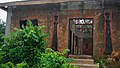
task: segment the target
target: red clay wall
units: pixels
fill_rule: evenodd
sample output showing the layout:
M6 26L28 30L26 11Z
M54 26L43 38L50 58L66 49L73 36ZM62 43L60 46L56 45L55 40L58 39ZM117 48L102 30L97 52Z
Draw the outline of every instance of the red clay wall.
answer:
M113 37L112 35L113 39L112 37L113 43L113 48L116 50L120 50L120 11L117 7L112 10L113 12L113 16L112 14L113 18L112 27L112 31Z
M100 19L101 14L99 10L84 10L84 14L83 12L80 11L82 10L73 10L65 11L67 10L63 10L61 11L57 11L58 15L59 15L58 30L58 48L59 50L63 50L67 48L68 48L68 28L69 18L93 18L94 20L94 46L92 47L96 48L93 50L97 50L95 49L100 47L99 46L103 45L103 24L99 24L102 23L104 23L99 21ZM25 7L20 6L22 7L19 7L15 9L14 8L12 19L11 29L14 29L15 27L19 27L19 20L28 19L33 19L37 18L39 21L39 25L45 25L46 27L45 32L49 35L47 39L48 41L48 47L51 47L53 34L53 30L54 26L53 21L53 17L54 11L51 12L51 10L45 11L47 10L41 10L38 6L37 9L35 5L34 8L32 5L32 8L28 7L28 8L24 6ZM27 9L24 9L25 8Z
M46 29L44 31L49 35L47 39L48 43L47 46L50 47L51 47L52 43L53 35L54 24L53 20L53 16L56 12L57 13L59 17L58 26L58 34L57 32L58 36L58 50L63 50L67 48L68 48L68 30L69 18L93 18L94 20L94 22L93 27L94 25L93 32L93 54L99 54L97 53L101 51L100 50L104 48L104 22L103 11L100 9L89 9L89 7L87 7L87 9L72 10L68 9L64 10L61 10L60 6L60 4L55 5L47 4L46 5L42 5L26 6L18 6L15 8L13 10L12 20L11 29L12 30L16 27L20 28L19 27L19 20L28 19L33 19L37 18L39 21L39 25L45 25L46 27ZM113 32L113 39L112 37L113 43L113 45L116 47L114 48L120 47L119 45L120 43L120 30L119 32L120 28L119 29L120 22L120 18L119 20L120 13L116 11L116 12L113 13L113 25L111 26L113 26L112 30L113 28L112 34ZM64 6L65 8L67 7L65 6ZM65 5L63 4L62 4L61 5ZM94 8L96 8L95 6Z

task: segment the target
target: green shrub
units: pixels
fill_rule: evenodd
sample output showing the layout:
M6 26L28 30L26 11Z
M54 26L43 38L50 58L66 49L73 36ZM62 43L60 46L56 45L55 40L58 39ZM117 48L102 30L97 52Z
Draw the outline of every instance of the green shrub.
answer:
M72 66L68 63L67 58L64 57L65 51L68 52L66 51L70 51L68 49L63 51L62 53L60 52L56 52L49 48L47 48L44 54L43 52L42 55L40 58L40 68L72 68Z
M95 62L99 65L99 68L106 68L107 58L107 56L105 55L96 55L98 56L94 57Z
M0 68L22 68L26 67L29 68L29 67L26 62L19 63L15 65L15 64L11 62L8 62L4 64L1 64Z
M22 28L24 29L16 29L16 31L11 33L11 36L9 37L4 37L5 42L6 42L1 48L0 52L1 52L5 54L1 54L1 56L0 63L4 63L11 62L15 64L20 63L23 61L25 61L29 64L28 65L32 66L31 67L40 61L39 60L37 57L39 55L44 52L45 52L46 44L46 38L47 34L46 34L41 30L45 27L43 25L42 27L34 26L32 25L31 21L28 21L28 26L24 27Z
M5 22L1 21L1 18L0 21L0 45L3 44L4 41L1 37L5 34L5 26L6 26Z
M78 68L77 66L72 67L72 66L69 62L68 64L68 59L64 57L65 52L66 52L70 51L67 49L62 52L56 52L54 51L50 48L46 48L45 53L41 53L41 56L39 56L40 62L38 63L35 64L37 65L34 65L31 67L24 61L21 63L13 64L15 63L10 62L4 63L6 64L1 64L0 68Z
M9 37L3 37L5 41L5 44L1 46L0 51L0 68L72 68L72 67L68 62L67 58L64 57L64 54L68 52L70 50L67 49L62 52L56 52L49 48L46 48L46 38L47 34L46 34L41 30L45 27L44 26L40 27L36 26L33 26L31 21L28 21L28 26L24 27L22 28L24 29L16 29L16 31L11 33L11 36Z

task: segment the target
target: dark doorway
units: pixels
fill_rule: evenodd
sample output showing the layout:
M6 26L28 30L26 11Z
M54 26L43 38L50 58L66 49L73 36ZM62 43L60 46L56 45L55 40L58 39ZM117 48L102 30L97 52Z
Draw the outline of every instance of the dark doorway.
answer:
M70 54L73 54L80 55L78 54L83 55L92 55L93 53L93 18L72 18L74 19L69 19L69 36L68 34L69 38L69 42L68 40L69 44Z

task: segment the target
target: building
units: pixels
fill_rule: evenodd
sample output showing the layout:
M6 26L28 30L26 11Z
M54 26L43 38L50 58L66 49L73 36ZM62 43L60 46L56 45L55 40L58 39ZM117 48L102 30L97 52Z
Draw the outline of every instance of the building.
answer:
M38 26L45 25L46 27L45 31L49 36L47 39L48 43L47 46L52 48L55 50L60 50L60 51L65 49L68 48L70 49L70 54L74 54L79 55L77 54L84 55L96 55L101 53L110 54L114 48L116 50L120 48L120 27L119 29L120 21L120 1L118 0L34 0L36 1L32 0L30 1L12 2L8 3L4 3L0 4L0 8L1 8L7 11L8 15L7 18L6 35L9 36L9 32L13 30L16 27L20 28L21 25L25 25L25 20L27 20L29 19L35 22Z

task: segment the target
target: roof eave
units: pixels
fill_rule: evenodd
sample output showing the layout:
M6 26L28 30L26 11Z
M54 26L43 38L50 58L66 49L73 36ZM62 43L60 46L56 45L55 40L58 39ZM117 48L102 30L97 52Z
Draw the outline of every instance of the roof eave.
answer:
M15 2L3 3L0 4L0 7L7 6L14 6L27 5L34 5L41 4L54 3L59 3L63 2L76 1L85 1L83 0L42 0L40 1L23 1Z

